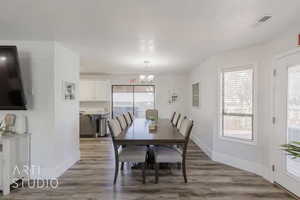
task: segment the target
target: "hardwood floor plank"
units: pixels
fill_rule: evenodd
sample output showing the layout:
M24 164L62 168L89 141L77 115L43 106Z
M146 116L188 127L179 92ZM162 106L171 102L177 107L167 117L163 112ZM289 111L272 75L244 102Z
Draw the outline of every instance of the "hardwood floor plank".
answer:
M268 182L261 177L254 174L212 161L192 142L189 145L187 157L187 173L189 182L185 184L180 170L175 167L168 169L159 170L160 178L158 184L154 184L154 170L147 170L147 175L146 184L142 184L142 175L141 170L137 169L133 170L129 165L125 165L124 171L120 172L116 186L112 185L114 173L114 155L110 138L84 138L80 140L81 160L63 174L59 179L59 187L55 189L40 189L20 188L13 191L10 195L3 197L3 199L16 200L38 200L42 199L57 200L66 200L70 199L79 200L94 200L98 199L109 200L150 200L154 199L191 200L230 200L239 200L258 199L262 200L281 199L293 199L289 194Z

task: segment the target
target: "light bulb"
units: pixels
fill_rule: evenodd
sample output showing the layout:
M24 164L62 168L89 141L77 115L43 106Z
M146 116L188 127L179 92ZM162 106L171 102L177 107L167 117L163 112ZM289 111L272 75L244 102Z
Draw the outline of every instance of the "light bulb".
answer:
M147 81L153 81L154 79L154 75L148 75L147 79L149 80Z
M139 76L140 80L143 80L147 77L145 75L141 75Z

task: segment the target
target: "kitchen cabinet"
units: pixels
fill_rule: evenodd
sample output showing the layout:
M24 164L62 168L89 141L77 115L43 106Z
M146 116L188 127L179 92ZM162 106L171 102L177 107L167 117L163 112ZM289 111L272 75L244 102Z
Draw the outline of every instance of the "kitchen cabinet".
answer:
M80 82L80 101L86 101L94 99L95 97L94 93L95 93L94 81L83 80L81 81Z
M80 101L109 101L109 83L108 81L92 80L80 80Z

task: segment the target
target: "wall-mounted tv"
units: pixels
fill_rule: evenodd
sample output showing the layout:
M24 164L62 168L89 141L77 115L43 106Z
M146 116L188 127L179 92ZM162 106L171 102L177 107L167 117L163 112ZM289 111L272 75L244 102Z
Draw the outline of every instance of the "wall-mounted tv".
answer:
M26 101L24 93L19 64L17 46L0 46L0 110L26 110Z

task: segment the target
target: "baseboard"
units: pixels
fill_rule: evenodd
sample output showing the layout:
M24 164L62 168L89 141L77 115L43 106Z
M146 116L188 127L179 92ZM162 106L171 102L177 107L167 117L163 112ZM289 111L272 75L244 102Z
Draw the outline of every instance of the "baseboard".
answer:
M274 177L274 172L272 172L272 168L271 165L268 169L268 167L263 167L263 171L261 176L268 181L272 183L274 182L274 178L273 175Z
M80 160L80 152L79 150L71 156L66 160L55 167L51 168L40 168L40 174L35 173L31 174L31 179L50 179L57 178L62 175L65 171L71 167L79 160Z
M212 158L212 152L210 148L206 145L202 143L200 139L196 136L195 135L191 135L191 138L194 143L200 148L201 148L201 149L208 157Z
M234 167L237 168L254 173L261 176L265 177L265 167L261 165L254 162L248 161L249 160L240 159L230 155L213 151L212 158L212 160L226 164Z
M73 157L72 157L57 167L56 168L56 178L60 176L68 169L73 166L76 162L80 160L80 152L79 150L75 153L74 153Z
M257 163L242 159L240 159L230 155L213 151L206 145L202 143L200 139L195 135L192 135L191 138L194 143L208 156L213 160L217 162L224 163L224 164L232 166L236 168L254 173L261 176L265 179L270 182L274 182L273 181L272 173L270 172L271 168L269 169L265 166Z

